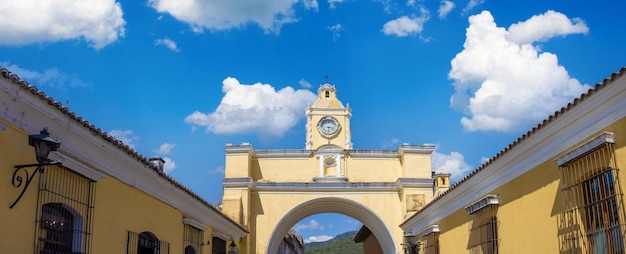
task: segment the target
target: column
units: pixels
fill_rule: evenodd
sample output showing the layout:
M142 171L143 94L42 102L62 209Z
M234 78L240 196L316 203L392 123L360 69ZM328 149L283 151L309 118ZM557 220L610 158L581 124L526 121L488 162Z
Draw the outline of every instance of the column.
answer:
M341 156L342 155L338 154L336 156L335 154L336 170L336 176L341 176Z
M320 166L319 171L319 177L324 177L324 155L319 155L319 159L320 163L319 166Z

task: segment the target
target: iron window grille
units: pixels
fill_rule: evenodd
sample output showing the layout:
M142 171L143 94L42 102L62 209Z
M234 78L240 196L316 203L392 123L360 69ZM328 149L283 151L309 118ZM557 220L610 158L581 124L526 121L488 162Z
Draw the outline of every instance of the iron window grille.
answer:
M498 234L499 222L497 218L497 212L499 204L499 197L495 195L489 195L475 202L466 208L469 218L469 236L468 249L471 254L495 254L499 253L499 244L500 240Z
M557 161L561 173L560 186L566 210L558 216L559 228L559 246L562 252L571 253L624 253L626 243L624 239L625 234L624 217L623 194L619 180L619 171L616 160L614 144L614 137L612 133L604 133L561 157Z
M190 225L186 224L184 227L184 247L185 245L184 254L202 254L203 239L203 231L194 227Z
M65 167L58 165L46 166L45 173L40 176L38 187L36 226L35 253L46 254L59 254L64 253L79 254L86 254L91 252L91 246L93 227L93 216L95 197L96 182L89 179Z
M129 231L128 230L127 250L127 254L169 254L169 243L164 241L160 241L153 233L149 232L143 232L139 234Z

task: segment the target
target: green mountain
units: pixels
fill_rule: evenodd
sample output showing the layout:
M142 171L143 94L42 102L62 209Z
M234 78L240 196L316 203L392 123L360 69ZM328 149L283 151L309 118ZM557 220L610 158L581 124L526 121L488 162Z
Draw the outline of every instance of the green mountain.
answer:
M323 242L314 242L305 244L305 254L361 254L363 248L362 243L356 243L352 240L357 231L350 231L341 234L330 240Z

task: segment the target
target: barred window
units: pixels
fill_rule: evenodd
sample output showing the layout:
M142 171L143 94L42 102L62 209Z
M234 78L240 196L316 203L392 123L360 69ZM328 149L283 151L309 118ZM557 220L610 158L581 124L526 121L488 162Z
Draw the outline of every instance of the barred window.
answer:
M617 178L619 171L615 160L614 141L613 133L604 133L557 159L561 173L561 190L563 194L566 210L559 217L559 235L560 249L565 252L576 253L624 253L624 238L625 232L624 221L624 212L621 187Z
M212 240L212 253L215 254L226 254L226 241L218 237L213 237Z
M187 254L202 254L202 251L203 233L201 230L194 227L190 225L186 224L184 228L184 247L185 245L184 253Z
M469 217L469 241L468 246L471 254L497 254L499 248L498 227L499 223L497 219L497 211L499 203L498 196L490 195L466 207Z
M421 246L422 250L417 253L424 254L439 254L439 232L433 232L427 235L422 235L420 238L420 242L419 246Z
M415 241L416 243L412 245L409 252L411 253L424 254L439 254L439 234L440 230L438 225L432 225L424 230L419 234L416 237Z
M153 233L149 232L143 232L139 234L128 231L127 250L127 254L169 254L169 243L164 241L160 241Z
M95 193L95 182L65 167L58 165L46 166L39 182L37 203L40 208L37 212L36 247L37 252L42 254L77 253L90 253L92 235L93 213Z

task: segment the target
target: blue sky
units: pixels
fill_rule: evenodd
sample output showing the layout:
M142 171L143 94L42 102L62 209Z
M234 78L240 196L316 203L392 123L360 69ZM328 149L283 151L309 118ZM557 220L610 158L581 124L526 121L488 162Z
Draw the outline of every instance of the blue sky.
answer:
M354 148L359 149L396 149L400 143L437 144L432 167L453 172L453 180L458 180L566 103L626 64L624 1L612 0L587 1L403 0L233 0L229 1L169 0L116 1L112 0L0 0L0 64L55 98L92 123L120 139L148 157L159 155L166 159L166 171L173 177L213 204L221 199L225 144L249 142L257 149L304 148L304 108L325 78L337 87L340 100L353 108L352 127ZM341 216L318 215L293 226L306 238L330 235L355 228Z

